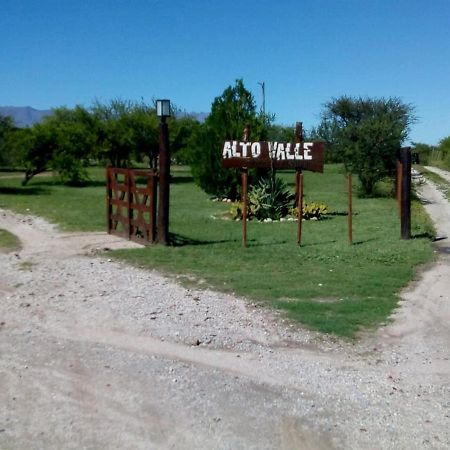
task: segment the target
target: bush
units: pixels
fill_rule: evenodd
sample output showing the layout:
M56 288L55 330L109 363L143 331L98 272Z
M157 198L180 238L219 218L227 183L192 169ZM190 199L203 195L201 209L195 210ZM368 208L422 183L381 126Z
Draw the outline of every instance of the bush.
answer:
M280 178L272 177L268 177L259 181L257 185L250 188L248 197L249 207L249 215L259 220L271 219L272 220L278 220L288 214L289 208L294 200L294 196L289 190L284 182Z
M294 218L298 216L298 210L293 204L295 197L289 190L284 182L278 178L267 178L259 181L258 184L250 188L248 196L248 218L263 221L268 219L273 220L278 220L289 216ZM303 218L306 220L321 220L328 212L328 206L323 203L310 202L303 205ZM237 220L241 220L243 216L243 201L232 202L229 213L232 219Z
M266 126L265 118L257 114L255 101L251 93L245 88L242 80L237 80L234 86L229 86L220 97L216 97L211 108L211 112L203 124L197 129L190 139L189 163L191 168L194 181L207 193L212 195L234 199L238 197L240 181L240 170L222 168L222 148L225 140L242 139L245 127L250 126L251 140L263 140Z
M302 218L305 220L321 220L324 216L328 214L328 206L323 203L309 202L311 203L304 203L302 209ZM290 215L294 217L298 217L298 209L293 207L290 211Z

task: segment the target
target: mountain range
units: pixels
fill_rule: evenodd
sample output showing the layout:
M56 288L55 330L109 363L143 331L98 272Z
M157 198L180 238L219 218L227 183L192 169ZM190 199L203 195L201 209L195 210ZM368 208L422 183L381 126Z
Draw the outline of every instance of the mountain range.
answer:
M52 114L52 110L40 110L33 108L29 106L22 107L10 106L0 106L0 116L8 116L12 117L16 126L21 128L28 127L40 122L43 118ZM195 118L200 122L204 122L209 113L192 113L182 112L178 114L181 116L187 115L191 115Z
M9 116L13 118L14 124L18 127L26 127L31 126L41 121L45 117L52 114L52 110L38 110L29 106L22 107L8 106L0 106L0 116Z

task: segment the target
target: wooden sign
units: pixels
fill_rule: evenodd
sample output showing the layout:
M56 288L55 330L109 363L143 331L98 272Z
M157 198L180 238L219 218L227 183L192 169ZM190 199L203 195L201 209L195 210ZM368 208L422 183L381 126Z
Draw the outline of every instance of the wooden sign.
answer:
M323 172L324 158L324 142L304 142L294 143L272 142L265 142L225 141L222 152L223 162L223 167L228 168L262 168L285 169L296 169Z

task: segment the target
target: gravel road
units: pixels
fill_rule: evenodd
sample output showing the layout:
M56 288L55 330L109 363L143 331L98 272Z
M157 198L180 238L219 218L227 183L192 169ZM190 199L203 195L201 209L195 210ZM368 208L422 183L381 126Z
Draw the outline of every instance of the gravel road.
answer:
M441 240L435 245L439 256L437 263L425 269L402 295L401 305L390 324L352 344L304 330L258 304L217 292L187 289L155 272L138 269L109 259L105 250L136 245L101 233L65 234L41 219L0 210L0 226L22 238L23 250L0 256L0 449L375 449L450 448L450 238L450 205L430 182L421 191L431 216L437 218Z

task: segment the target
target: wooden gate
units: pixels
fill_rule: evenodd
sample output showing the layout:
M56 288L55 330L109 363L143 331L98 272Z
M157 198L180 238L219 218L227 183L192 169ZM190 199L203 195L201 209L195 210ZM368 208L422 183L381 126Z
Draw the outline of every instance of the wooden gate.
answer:
M117 168L107 167L107 217L108 233L120 236L144 245L152 244L155 240L156 232L156 219L157 175L153 169L133 169Z

